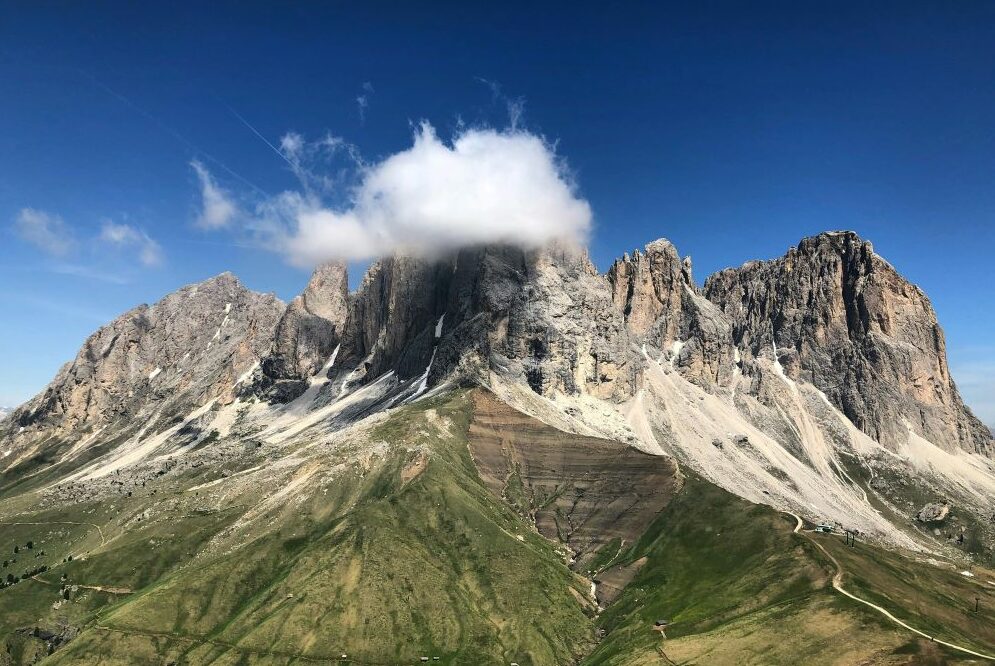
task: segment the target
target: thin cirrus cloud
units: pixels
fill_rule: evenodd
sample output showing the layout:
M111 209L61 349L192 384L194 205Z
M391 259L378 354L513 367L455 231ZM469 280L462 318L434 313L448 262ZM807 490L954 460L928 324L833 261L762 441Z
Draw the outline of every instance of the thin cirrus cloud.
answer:
M429 256L468 245L501 242L534 248L555 240L585 241L593 218L589 204L580 198L565 163L542 137L514 127L507 130L465 129L448 142L440 139L432 126L425 121L415 129L412 146L375 163L357 166L355 184L349 192L344 206L331 206L309 189L285 192L258 202L252 215L246 215L241 227L262 246L278 251L292 264L309 267L331 260L361 260L397 252ZM208 206L220 206L214 198L220 191L202 165L193 165L201 180L204 208L201 219L209 215ZM239 210L228 198L222 210ZM291 142L300 153L299 137Z
M99 240L109 245L124 249L135 250L138 261L144 266L153 267L163 264L163 255L160 245L144 231L127 224L117 224L111 221L104 221L99 236Z
M144 231L128 224L117 224L108 220L104 221L98 234L86 243L81 243L76 229L64 221L60 215L34 208L23 208L15 218L14 229L21 238L51 257L61 260L48 268L56 273L72 275L108 282L125 283L125 279L89 263L86 258L99 249L110 246L122 250L133 251L134 257L143 266L152 267L161 265L165 259L161 246ZM76 263L65 263L71 256L76 259Z
M227 192L217 185L214 179L205 166L199 160L192 160L190 164L198 178L201 191L201 211L196 220L196 225L205 230L214 230L227 227L237 215L238 210Z
M371 82L368 81L363 83L362 87L362 91L356 98L357 109L361 124L365 124L365 120L366 112L369 107L370 99L374 93L374 89Z
M19 213L15 221L15 230L22 239L48 254L55 257L64 257L71 253L76 247L76 241L72 230L59 215L32 208L24 208Z

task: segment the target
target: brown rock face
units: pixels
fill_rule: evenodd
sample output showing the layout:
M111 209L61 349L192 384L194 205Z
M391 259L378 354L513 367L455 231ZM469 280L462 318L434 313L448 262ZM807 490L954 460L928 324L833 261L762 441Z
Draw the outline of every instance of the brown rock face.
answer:
M693 286L690 270L690 261L682 262L675 247L666 239L660 239L646 246L645 252L635 251L631 257L627 254L614 262L607 275L614 302L622 309L628 330L635 336L652 342L661 348L667 347L681 336L682 313L686 287Z
M732 320L735 343L755 356L772 355L775 347L798 376L814 384L862 430L889 447L907 441L908 429L951 451L957 447L992 456L991 437L963 403L949 374L943 334L927 296L872 251L872 245L851 232L832 232L806 239L780 259L748 263L740 268L721 271L707 279L704 293Z
M677 356L675 364L687 378L700 383L722 383L731 370L734 352L731 343L731 323L713 304L702 296L693 279L690 257L681 259L675 247L668 240L660 239L647 245L644 252L637 251L616 261L608 271L607 278L615 305L623 313L627 330L634 340L651 344L661 350L672 350Z
M143 305L129 311L89 337L73 361L64 366L44 392L18 409L7 424L10 428L45 429L53 433L84 432L116 421L135 424L138 414L150 415L153 410L162 409L164 418L214 399L228 396L237 378L259 360L267 349L283 305L275 296L248 291L231 273L226 273L175 292L151 306Z
M535 522L537 529L548 538L559 540L569 546L577 558L576 568L581 569L600 548L617 538L629 545L635 541L680 488L681 478L676 462L671 458L646 454L617 442L565 433L513 409L486 391L476 390L472 395L474 410L469 432L470 451L483 481L491 492L506 499L521 513Z

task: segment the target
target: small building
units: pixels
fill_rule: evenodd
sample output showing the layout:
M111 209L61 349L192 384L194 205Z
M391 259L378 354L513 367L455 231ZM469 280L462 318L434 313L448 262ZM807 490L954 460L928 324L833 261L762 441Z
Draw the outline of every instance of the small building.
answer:
M663 632L670 623L670 621L665 619L659 619L654 624L654 630Z
M830 533L834 532L834 526L826 523L818 524L815 530L819 532Z

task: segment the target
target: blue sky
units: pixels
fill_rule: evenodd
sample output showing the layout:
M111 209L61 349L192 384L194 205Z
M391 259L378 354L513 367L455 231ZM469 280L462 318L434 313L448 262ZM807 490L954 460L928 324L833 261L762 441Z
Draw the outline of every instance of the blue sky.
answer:
M991 286L995 228L995 3L648 3L641 7L572 3L557 6L452 4L297 3L292 7L251 3L94 4L13 2L0 5L0 341L0 404L16 403L39 391L93 329L132 306L228 269L252 288L290 298L303 287L309 272L245 234L204 230L202 184L190 162L202 163L216 187L236 201L258 200L301 187L289 164L274 149L290 131L312 142L331 133L372 163L409 148L421 120L430 122L443 143L462 127L508 127L510 103L522 111L518 126L554 145L592 214L591 253L603 270L614 257L663 235L693 257L697 278L749 259L778 256L802 237L827 229L852 228L930 295L945 328L954 372L969 403L991 424L995 419L995 291ZM340 151L328 173L348 167L348 155Z

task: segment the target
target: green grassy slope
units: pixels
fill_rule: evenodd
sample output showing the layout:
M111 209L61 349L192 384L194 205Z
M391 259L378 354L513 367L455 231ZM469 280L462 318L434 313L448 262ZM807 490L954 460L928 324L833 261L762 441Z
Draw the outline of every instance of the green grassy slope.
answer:
M468 413L465 395L457 398L400 411L373 432L369 439L390 444L386 454L366 471L341 475L332 493L316 492L291 506L276 506L250 542L230 552L198 557L191 563L149 578L124 571L115 574L101 564L103 558L126 563L145 559L144 571L156 568L154 554L133 552L127 543L141 543L146 536L124 537L114 549L91 558L77 574L132 586L139 591L101 610L81 636L49 658L54 664L128 663L134 654L158 655L182 663L286 663L299 659L334 659L345 653L354 664L416 663L421 656L440 656L439 663L490 663L551 664L572 662L591 649L593 638L592 607L585 597L587 584L567 568L557 548L528 529L508 506L494 500L477 478L464 438ZM198 552L199 544L179 542L165 560L183 560L182 552ZM435 421L452 424L449 435L426 423L427 410ZM193 518L185 517L179 528L197 540ZM214 515L198 518L222 527L231 520Z
M0 549L22 546L9 570L19 572L43 563L50 569L0 591L0 664L181 664L418 663L423 655L445 664L748 664L903 664L958 663L959 655L918 639L830 589L834 567L806 536L793 533L794 519L735 497L692 474L635 543L611 538L583 567L600 579L630 582L600 615L590 599L590 581L569 569L563 547L537 534L514 497L503 499L481 481L468 446L474 396L462 391L398 410L350 443L333 446L308 459L308 442L291 443L286 453L299 464L287 484L240 486L215 470L191 469L169 476L145 493L25 511L37 495L14 495L0 501ZM972 583L954 573L940 575L902 556L865 547L837 554L846 567L864 574L845 578L855 593L904 607L911 620L910 591L928 585L930 603L959 610L938 614L932 622L958 625L949 638L970 637L982 648L991 639L975 622L990 622L990 613L961 622L963 597ZM48 656L44 631L71 638ZM665 640L652 624L663 617L671 621ZM236 464L247 471L260 462L247 457ZM370 453L354 458L341 452L349 447Z
M995 585L988 581L995 581L995 575L990 570L976 569L973 576L963 576L957 568L943 568L916 561L910 557L859 541L852 547L847 547L842 539L833 535L814 535L840 562L844 570L843 584L845 589L887 609L900 619L930 635L980 651L995 653Z
M606 637L584 663L591 666L673 663L686 664L774 664L929 663L928 653L956 659L956 653L921 645L908 634L828 588L834 570L810 541L792 531L795 520L771 509L746 502L692 475L679 496L662 512L640 541L613 559L612 567L646 558L646 562L620 596L598 619ZM659 620L670 620L665 639L653 626Z

